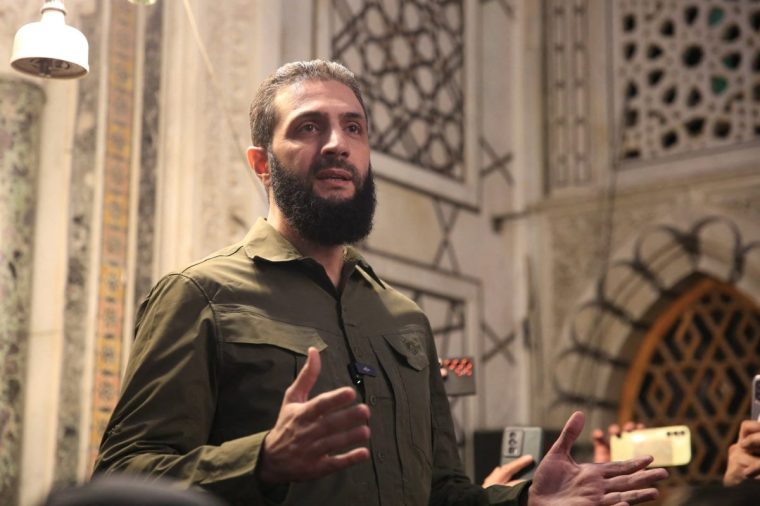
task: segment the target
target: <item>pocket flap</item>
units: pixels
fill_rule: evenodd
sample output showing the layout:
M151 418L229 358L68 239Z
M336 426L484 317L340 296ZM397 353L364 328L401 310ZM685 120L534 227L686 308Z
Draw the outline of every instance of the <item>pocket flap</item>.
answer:
M384 337L394 350L404 357L409 365L413 368L419 371L428 366L428 359L425 346L425 334L420 330L413 330L405 331L403 330L398 333L384 335Z
M317 348L320 352L326 348L326 344L315 329L307 326L297 325L273 319L246 309L237 308L233 311L219 311L219 321L222 332L222 340L227 343L271 345L286 349L302 355L307 355L309 346Z

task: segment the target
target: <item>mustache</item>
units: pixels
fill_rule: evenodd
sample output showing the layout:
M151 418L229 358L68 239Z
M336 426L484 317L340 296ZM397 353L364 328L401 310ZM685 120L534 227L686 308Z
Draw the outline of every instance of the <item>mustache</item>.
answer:
M356 166L341 158L320 156L314 160L309 168L309 174L314 177L323 169L337 168L345 170L351 173L352 179L356 182L358 179L358 170Z

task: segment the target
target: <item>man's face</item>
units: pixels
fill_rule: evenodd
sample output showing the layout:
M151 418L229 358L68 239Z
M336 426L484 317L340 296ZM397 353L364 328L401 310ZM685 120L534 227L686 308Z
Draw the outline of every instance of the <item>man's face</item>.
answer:
M286 88L277 95L274 104L279 115L268 159L273 201L293 228L304 238L323 245L336 245L355 242L365 237L371 230L375 206L375 189L369 162L369 151L366 120L360 104L349 87L335 81L305 81Z
M280 91L274 101L278 119L273 135L271 150L273 154L282 165L295 172L312 190L317 197L335 201L345 200L354 196L368 173L370 153L367 131L367 121L360 103L349 87L336 81L307 80L289 86Z

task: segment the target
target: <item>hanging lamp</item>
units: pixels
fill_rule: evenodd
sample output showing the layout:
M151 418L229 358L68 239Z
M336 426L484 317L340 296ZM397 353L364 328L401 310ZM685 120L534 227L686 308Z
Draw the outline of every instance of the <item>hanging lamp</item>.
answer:
M81 77L89 72L88 55L88 43L86 37L76 28L66 25L65 20L66 10L61 0L45 0L41 10L41 17L40 21L24 25L16 33L10 62L13 68L24 73L40 77L59 79L69 79Z

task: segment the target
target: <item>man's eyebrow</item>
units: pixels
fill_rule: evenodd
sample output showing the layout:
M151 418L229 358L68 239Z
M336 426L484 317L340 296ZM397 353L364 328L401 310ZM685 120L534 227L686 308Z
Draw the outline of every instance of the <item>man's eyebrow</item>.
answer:
M303 119L316 118L322 118L326 116L326 114L322 112L318 111L305 111L298 114L294 117L290 119L289 123L293 123Z
M348 112L341 114L341 118L344 119L357 119L363 121L367 120L366 119L364 115L364 114L357 112Z

